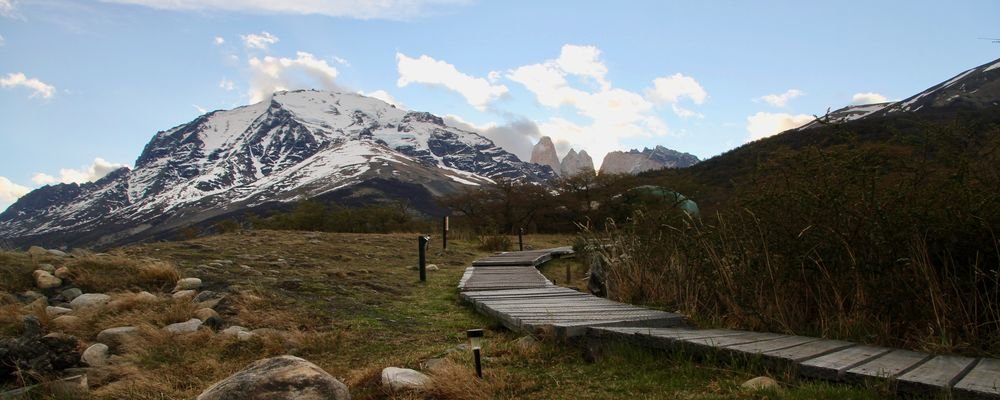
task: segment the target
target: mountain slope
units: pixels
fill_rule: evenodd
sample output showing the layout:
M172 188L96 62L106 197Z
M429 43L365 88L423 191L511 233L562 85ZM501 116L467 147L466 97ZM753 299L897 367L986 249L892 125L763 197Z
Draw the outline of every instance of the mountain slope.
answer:
M446 125L441 118L428 113L402 111L382 101L351 93L296 91L275 93L270 100L232 110L210 112L190 122L156 134L136 161L134 170L120 169L94 183L46 186L26 195L0 216L0 235L21 244L33 242L49 245L112 244L155 236L191 223L276 202L285 202L348 189L362 182L376 179L423 186L421 196L451 193L465 186L483 184L500 177L540 182L554 177L550 169L523 162L480 135Z

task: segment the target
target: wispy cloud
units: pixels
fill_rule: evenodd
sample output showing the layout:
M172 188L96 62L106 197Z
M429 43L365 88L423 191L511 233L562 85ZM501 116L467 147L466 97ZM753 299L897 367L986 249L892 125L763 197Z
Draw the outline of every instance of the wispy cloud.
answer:
M34 78L29 78L23 73L17 72L19 73L9 73L6 77L0 78L0 87L5 88L24 87L32 90L32 97L52 98L56 92L56 88L52 85L46 83Z
M226 91L230 91L234 90L235 86L235 82L226 78L224 78L219 82L218 86Z
M471 3L471 0L381 0L377 1L363 0L290 0L272 1L250 0L102 0L106 2L137 5L166 10L185 11L198 11L202 10L238 12L262 14L297 14L304 15L313 14L356 19L380 19L405 20L430 14ZM0 0L1 4L11 0Z
M851 105L859 105L879 103L883 103L889 101L887 97L878 93L872 92L864 92L860 93L855 93L852 97Z
M296 53L295 58L276 57L268 56L262 58L252 57L248 61L252 74L248 95L252 104L265 99L276 91L298 88L319 88L330 90L337 88L335 81L338 72L336 68L328 64L326 60L316 58L313 54L301 51ZM293 80L293 74L297 70L316 82L301 82Z
M43 173L35 173L32 177L32 181L38 185L42 185L60 183L83 183L96 181L111 172L125 166L124 164L108 162L102 158L98 157L88 166L84 166L77 168L63 168L59 170L58 177Z
M805 94L803 91L796 89L790 89L780 94L771 94L759 97L753 99L754 102L764 102L772 106L779 107L785 107L789 101Z
M507 86L491 84L487 79L474 77L461 72L452 64L423 55L417 58L412 58L398 52L396 55L399 78L397 82L397 87L405 87L413 83L425 84L443 87L462 95L470 105L481 111L485 110L488 104L506 94L508 90Z
M267 50L269 46L280 41L278 37L273 35L265 31L258 34L252 33L240 36L247 48Z
M219 45L221 45L225 43L225 39L222 37L218 37L218 36L214 38L214 44Z
M813 116L805 114L794 115L785 113L775 113L759 112L748 117L746 128L749 134L748 141L758 140L764 138L801 126L813 120Z

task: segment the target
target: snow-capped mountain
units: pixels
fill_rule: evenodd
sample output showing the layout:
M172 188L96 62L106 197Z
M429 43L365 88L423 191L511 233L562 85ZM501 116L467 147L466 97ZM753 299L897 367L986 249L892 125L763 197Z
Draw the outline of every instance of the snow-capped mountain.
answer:
M453 192L465 186L483 184L500 177L542 182L555 177L551 169L522 161L478 134L446 125L442 119L429 113L401 110L382 101L352 93L316 91L276 92L270 100L226 111L213 111L185 124L157 133L136 160L134 170L120 169L93 183L46 186L27 194L0 215L0 236L22 244L30 242L50 245L109 244L154 236L192 223L273 202L283 202L347 190L363 182L405 185L411 190L420 190L425 197Z
M993 61L965 71L948 80L933 86L904 100L894 102L848 106L829 113L824 123L841 123L865 119L901 115L908 113L921 113L950 112L965 109L984 109L1000 107L1000 70L1000 58ZM797 129L800 130L813 128L823 124L813 121Z
M627 152L619 151L610 152L605 156L600 169L600 174L636 174L646 171L667 168L683 168L691 166L701 161L692 154L679 152L659 145L652 149L645 148L641 151L634 149Z

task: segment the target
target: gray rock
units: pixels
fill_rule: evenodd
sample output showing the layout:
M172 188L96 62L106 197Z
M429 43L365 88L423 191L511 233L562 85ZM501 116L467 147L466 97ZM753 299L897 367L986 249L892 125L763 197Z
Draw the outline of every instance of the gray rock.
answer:
M384 368L381 374L381 381L383 386L392 390L420 390L429 388L431 381L430 377L417 371L410 369L392 367Z
M72 301L78 297L83 294L81 289L77 288L69 288L60 292L61 296L67 301Z
M41 297L36 299L32 302L22 308L27 311L32 311L37 309L41 309L45 308L49 306L48 299L45 297Z
M198 278L182 278L176 282L176 285L174 291L192 290L199 289L202 285L202 280Z
M201 321L205 321L213 317L219 317L219 314L214 310L210 308L200 308L194 312L193 316Z
M433 372L445 366L450 362L445 358L434 358L424 361L421 365L421 369L425 371Z
M18 294L17 297L19 300L25 303L31 303L40 298L45 297L44 295L36 291L31 290L27 290Z
M776 390L780 389L780 384L772 378L764 376L759 376L746 381L740 385L745 389L754 391L763 390Z
M62 266L55 270L53 273L56 277L62 279L66 279L71 277L71 273L68 267Z
M56 269L54 265L47 263L39 263L37 269L45 271L50 273L54 273Z
M52 317L52 318L71 313L73 310L69 308L60 307L54 306L49 306L45 308L47 316Z
M249 332L249 329L245 327L236 325L233 325L221 331L220 333L224 335L235 336L240 332Z
M111 352L118 352L125 343L138 337L139 333L138 328L131 326L124 326L105 329L98 334L96 338L98 342L106 344Z
M46 271L42 270L36 270L32 273L34 278L36 287L40 289L49 289L58 287L62 284L62 280L56 277L50 273Z
M51 249L47 250L48 254L59 257L64 257L68 256L68 254L62 251L55 249Z
M199 293L191 300L196 303L200 303L208 301L215 299L220 296L216 292L208 290Z
M136 296L136 300L143 303L156 303L159 299L157 296L147 291L141 291Z
M95 343L87 348L82 354L81 361L92 367L97 367L107 365L109 356L109 347L102 343Z
M287 355L257 361L227 378L212 385L198 396L197 400L235 400L239 399L254 400L289 400L293 399L306 400L350 400L350 395L347 386L310 362L301 358Z
M176 300L187 300L189 301L196 297L198 291L192 290L180 290L173 294L172 298Z
M180 334L191 333L195 332L202 326L203 322L201 319L193 318L189 320L184 322L171 324L163 328L166 331L172 334Z
M111 299L111 297L105 294L99 293L86 293L74 298L71 302L71 307L75 310L104 307Z
M76 316L68 315L62 315L52 319L50 322L53 327L57 329L67 330L72 329L78 326L82 323L82 319Z

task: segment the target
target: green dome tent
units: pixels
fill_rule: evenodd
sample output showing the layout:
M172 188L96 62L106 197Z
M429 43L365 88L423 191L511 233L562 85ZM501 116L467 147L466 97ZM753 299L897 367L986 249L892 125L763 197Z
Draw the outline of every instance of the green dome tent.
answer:
M685 212L692 217L696 218L700 218L700 212L696 203L681 194L666 188L660 186L648 185L644 185L629 189L615 198L621 197L626 204L671 204L675 207Z

